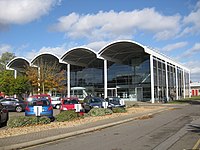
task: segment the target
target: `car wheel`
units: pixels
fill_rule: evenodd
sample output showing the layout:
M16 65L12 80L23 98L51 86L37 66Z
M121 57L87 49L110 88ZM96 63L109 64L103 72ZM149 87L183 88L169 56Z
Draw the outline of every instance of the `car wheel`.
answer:
M56 105L56 109L60 109L60 105Z
M16 112L22 112L22 107L20 106L18 106L15 108Z

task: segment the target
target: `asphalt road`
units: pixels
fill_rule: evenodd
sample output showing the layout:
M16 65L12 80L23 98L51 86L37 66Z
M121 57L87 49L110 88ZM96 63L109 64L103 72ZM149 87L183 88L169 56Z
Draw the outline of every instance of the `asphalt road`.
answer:
M89 133L70 138L68 138L61 140L41 145L36 146L28 149L36 150L40 149L41 150L53 150L57 149L64 150L79 150L77 149L86 150L147 150L154 149L161 150L170 149L175 150L179 149L181 150L186 149L199 148L199 142L200 144L199 135L200 131L190 131L187 125L195 120L199 120L200 125L200 105L189 105L180 108L174 109L157 114L149 118L136 120L126 123L112 127Z

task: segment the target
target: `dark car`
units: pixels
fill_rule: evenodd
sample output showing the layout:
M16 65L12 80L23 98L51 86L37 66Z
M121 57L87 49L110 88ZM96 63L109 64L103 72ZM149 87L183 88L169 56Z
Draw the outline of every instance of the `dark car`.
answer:
M7 123L9 116L8 110L4 107L6 106L3 106L0 102L0 127L7 124Z
M124 108L125 106L124 102L119 98L117 97L110 97L105 99L108 103L108 108L112 109L113 108L119 107Z
M26 102L24 100L20 100L15 98L2 98L4 99L0 99L0 101L2 104L3 105L10 111L13 111L20 112L24 111L26 106Z
M25 116L46 116L50 118L51 119L53 119L53 107L50 101L46 98L37 98L39 99L30 100L32 101L27 101L27 105L25 111Z
M83 106L85 112L89 112L92 108L103 108L103 102L107 102L102 98L100 97L86 97L83 101L82 107Z

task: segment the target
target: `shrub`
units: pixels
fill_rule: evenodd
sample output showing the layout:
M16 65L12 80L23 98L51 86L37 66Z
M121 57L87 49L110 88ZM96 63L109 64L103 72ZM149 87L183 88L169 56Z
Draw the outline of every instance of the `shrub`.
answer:
M112 110L105 108L92 108L88 113L89 116L101 116L108 115L112 114Z
M8 127L14 128L15 127L19 127L32 125L41 124L48 124L52 121L48 118L46 117L40 117L38 118L34 116L35 117L20 116L19 117L11 118L9 119L8 123Z
M120 107L115 107L117 108L112 108L113 113L124 113L128 111L124 108Z
M73 110L69 110L65 111L61 111L58 115L55 116L56 121L61 122L68 121L76 119L80 117L79 113L78 113Z

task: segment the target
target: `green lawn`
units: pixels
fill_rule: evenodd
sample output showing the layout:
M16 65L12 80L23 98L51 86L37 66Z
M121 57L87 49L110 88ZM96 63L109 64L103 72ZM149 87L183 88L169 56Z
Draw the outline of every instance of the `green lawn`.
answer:
M180 99L182 100L176 100L168 102L168 103L173 104L185 104L183 103L195 104L200 103L200 96L194 96L190 98Z

